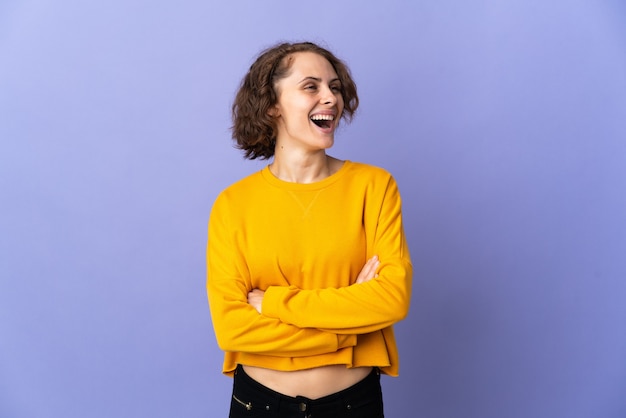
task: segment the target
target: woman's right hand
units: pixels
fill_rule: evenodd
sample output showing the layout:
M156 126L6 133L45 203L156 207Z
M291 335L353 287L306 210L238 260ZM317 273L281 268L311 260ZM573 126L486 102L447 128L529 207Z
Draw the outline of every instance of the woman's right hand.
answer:
M375 255L367 261L358 275L355 283L357 284L366 282L374 278L379 277L376 271L380 263L377 255Z

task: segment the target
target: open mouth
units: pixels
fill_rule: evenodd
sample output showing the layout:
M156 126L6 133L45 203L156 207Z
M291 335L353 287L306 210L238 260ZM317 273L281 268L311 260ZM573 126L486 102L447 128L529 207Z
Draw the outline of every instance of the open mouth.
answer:
M333 126L333 122L335 118L335 116L331 115L314 115L309 119L319 127L326 129L332 128Z

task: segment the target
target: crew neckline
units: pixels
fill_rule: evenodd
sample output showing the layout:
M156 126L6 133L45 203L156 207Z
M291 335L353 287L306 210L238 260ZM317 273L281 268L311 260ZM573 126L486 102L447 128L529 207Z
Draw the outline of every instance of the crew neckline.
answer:
M260 171L265 180L274 186L284 189L295 190L315 190L324 188L335 182L341 177L342 177L352 163L350 160L344 160L343 164L336 172L321 180L310 183L299 183L282 180L275 176L271 171L268 164Z

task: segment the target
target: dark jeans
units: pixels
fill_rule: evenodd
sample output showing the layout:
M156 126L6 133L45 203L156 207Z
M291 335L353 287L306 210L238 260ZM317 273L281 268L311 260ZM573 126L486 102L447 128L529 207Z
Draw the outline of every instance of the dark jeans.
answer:
M249 418L253 417L278 418L384 418L382 396L379 370L375 369L364 379L352 386L336 393L313 400L302 396L292 397L281 394L266 387L254 380L246 374L239 364L235 373L229 418Z

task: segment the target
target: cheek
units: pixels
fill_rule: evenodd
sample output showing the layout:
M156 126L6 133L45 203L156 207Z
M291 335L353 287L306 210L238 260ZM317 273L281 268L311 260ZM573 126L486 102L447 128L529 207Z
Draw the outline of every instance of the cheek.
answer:
M281 102L281 107L283 111L292 115L306 111L307 111L309 105L306 99L301 97L287 97Z
M345 113L345 108L343 99L339 99L337 103L337 108L339 116L339 118L343 117Z

